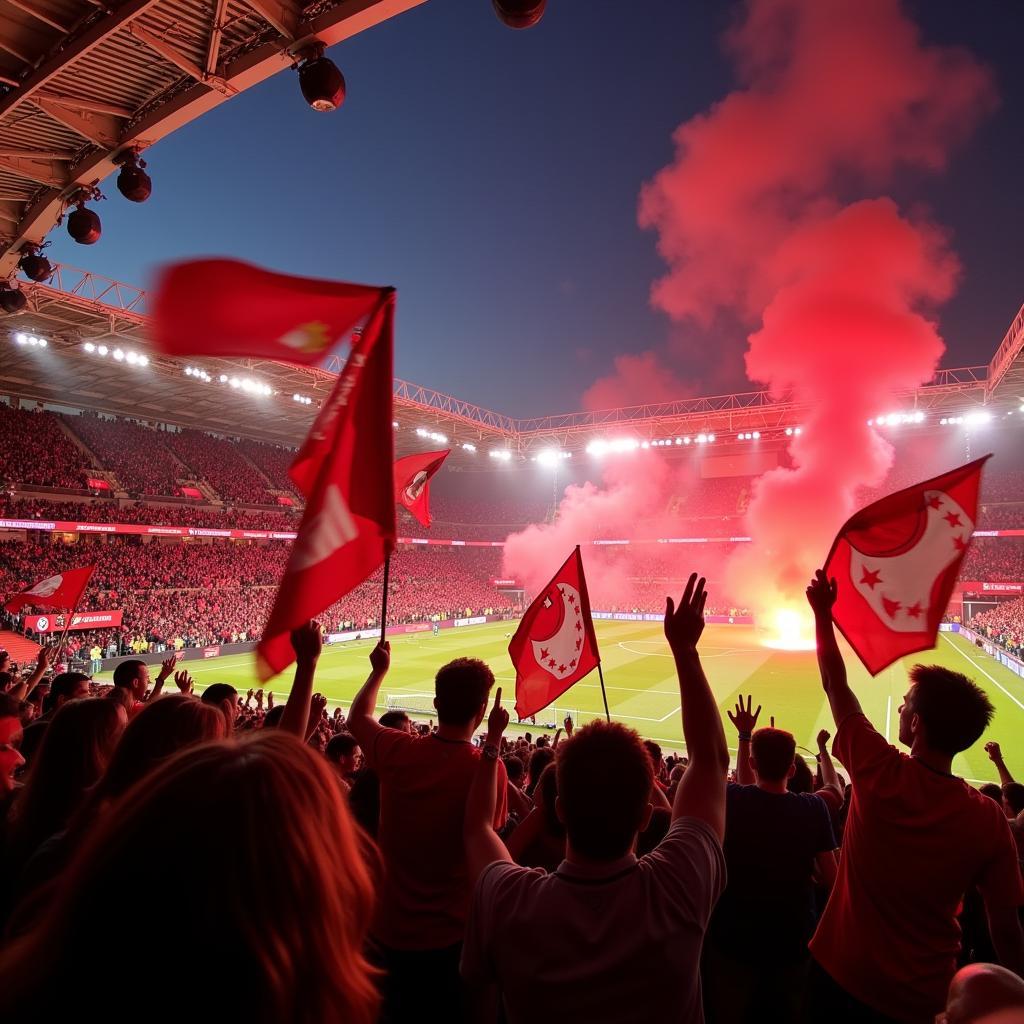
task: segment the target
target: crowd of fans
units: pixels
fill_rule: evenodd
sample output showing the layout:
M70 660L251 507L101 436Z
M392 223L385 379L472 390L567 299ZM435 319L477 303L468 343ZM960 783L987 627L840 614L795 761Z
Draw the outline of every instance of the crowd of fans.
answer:
M440 666L434 682L436 722L415 724L401 711L379 712L380 690L392 664L389 644L372 649L367 679L345 714L315 691L322 636L314 622L291 635L297 664L287 699L214 682L200 694L170 653L160 668L129 659L117 667L111 688L76 673L51 674L48 653L22 671L0 658L0 1020L52 1021L102 1009L104 1019L395 1022L611 1022L866 1024L1012 1024L1024 1014L1021 851L1024 846L1024 788L1011 777L998 742L985 745L1002 782L977 791L951 774L952 757L976 743L992 725L993 707L973 681L942 667L916 667L899 710L899 753L868 723L850 686L830 618L836 587L819 573L807 591L816 622L823 691L833 724L819 733L812 766L756 696L738 699L727 732L700 656L708 595L694 575L664 617L676 671L686 755L669 754L618 722L564 723L554 735L509 734L509 713L489 667L468 657ZM183 951L204 970L180 970L155 992L153 974L137 963L110 975L130 949ZM94 950L111 951L110 971L97 965ZM996 719L993 734L1010 736L1008 724ZM403 582L419 585L415 565Z
M77 490L84 489L91 470L90 463L83 451L72 443L55 418L49 413L12 408L0 401L0 480L6 487L30 485Z
M994 608L975 614L969 623L970 627L981 633L993 643L1003 648L1016 657L1024 659L1024 597L997 604Z
M961 567L960 578L966 580L988 582L1021 582L1024 578L1024 539L1019 540L1012 538L975 538Z

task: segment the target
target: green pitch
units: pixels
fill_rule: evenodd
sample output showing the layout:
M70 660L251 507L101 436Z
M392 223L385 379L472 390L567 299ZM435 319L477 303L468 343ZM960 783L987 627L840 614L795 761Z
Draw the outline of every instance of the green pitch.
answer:
M761 646L752 627L710 625L700 642L704 665L722 711L733 708L738 695L750 693L763 708L759 724L766 725L773 714L777 725L794 733L799 744L811 751L819 728L834 730L819 680L814 652L778 652ZM842 641L851 681L870 720L895 744L898 730L897 712L907 687L907 669L917 661L942 664L970 676L987 691L997 711L984 739L955 760L954 772L972 781L996 781L995 771L982 746L987 739L1000 741L1009 770L1024 781L1024 681L959 636L941 633L937 647L891 667L872 680ZM657 623L596 623L611 715L671 750L683 750L678 688L669 651ZM441 664L460 655L480 658L492 667L509 708L514 704L514 678L507 652L507 635L516 623L498 623L481 626L393 637L392 665L378 704L378 715L387 701L430 718L434 673ZM358 641L326 648L318 667L316 689L329 697L331 707L348 705L367 675L370 641ZM555 707L537 715L537 726L523 725L537 734L547 722L561 721L568 710L580 724L604 714L599 683L596 671L564 695ZM252 655L237 655L186 664L200 688L217 681L230 682L243 694L257 685ZM272 682L275 698L284 699L291 681L288 672ZM727 719L724 726L731 747L735 744L735 731Z

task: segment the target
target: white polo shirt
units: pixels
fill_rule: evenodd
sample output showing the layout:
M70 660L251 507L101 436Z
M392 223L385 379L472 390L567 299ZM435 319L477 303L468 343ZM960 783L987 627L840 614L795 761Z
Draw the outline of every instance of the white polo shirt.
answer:
M634 1023L643 1020L703 1024L699 968L703 937L713 908L727 881L722 845L710 827L698 818L679 818L656 849L639 860L633 855L594 868L563 861L554 874L499 861L486 867L475 887L462 956L462 974L469 983L496 983L501 992L509 1024L564 1024L571 1020Z

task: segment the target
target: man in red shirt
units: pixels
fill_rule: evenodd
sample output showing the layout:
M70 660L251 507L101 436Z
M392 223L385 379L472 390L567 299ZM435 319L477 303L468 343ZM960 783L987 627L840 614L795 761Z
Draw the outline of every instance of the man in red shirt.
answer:
M967 677L938 666L915 666L900 714L899 741L912 750L909 756L897 751L870 725L848 683L831 618L837 584L819 571L806 592L816 618L818 660L825 691L837 728L832 751L849 772L854 791L844 834L838 878L810 947L816 966L808 992L808 1022L926 1022L942 1011L961 943L956 917L966 889L975 884L984 900L994 947L1003 965L1019 975L1024 969L1024 944L1017 909L1024 900L1024 888L1009 827L998 805L950 773L954 755L975 743L988 725L994 709L985 694Z
M380 725L373 716L379 689L390 664L390 645L384 642L371 652L371 673L351 706L346 724L380 780L380 819L377 837L385 868L372 932L384 970L382 1022L423 1021L423 995L429 991L432 1005L445 1007L446 1021L460 1021L463 1001L459 964L471 890L462 838L466 802L480 756L471 739L483 719L494 677L485 662L461 657L439 669L434 683L438 730L424 739ZM495 827L503 827L507 817L507 781L503 764L499 766Z

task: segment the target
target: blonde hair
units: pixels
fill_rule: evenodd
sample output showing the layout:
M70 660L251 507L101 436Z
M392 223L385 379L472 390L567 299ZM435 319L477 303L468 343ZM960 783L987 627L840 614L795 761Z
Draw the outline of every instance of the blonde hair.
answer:
M108 1020L198 1017L320 1024L333 1021L369 1024L376 1019L378 996L364 947L374 905L373 885L365 857L371 844L354 823L335 775L323 759L288 733L262 730L241 741L219 741L188 749L136 784L105 813L54 890L50 913L0 954L0 1018L9 1021L57 1019L66 1013L99 1012ZM114 977L88 956L88 951L128 952L154 949L189 960L166 984L136 961ZM157 872L150 884L136 885L131 873L141 868Z

